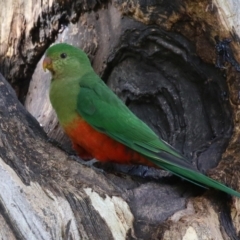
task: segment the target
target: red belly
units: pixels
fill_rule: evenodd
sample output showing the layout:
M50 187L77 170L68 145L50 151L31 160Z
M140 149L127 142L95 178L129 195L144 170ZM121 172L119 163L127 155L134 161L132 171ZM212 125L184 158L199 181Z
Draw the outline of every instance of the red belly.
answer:
M124 164L135 164L139 165L156 166L150 162L141 155L133 150L107 136L106 134L99 132L92 127L85 121L79 117L66 127L63 128L72 141L74 149L76 150L80 157L84 159L88 159L93 157L100 161L105 162L112 162Z

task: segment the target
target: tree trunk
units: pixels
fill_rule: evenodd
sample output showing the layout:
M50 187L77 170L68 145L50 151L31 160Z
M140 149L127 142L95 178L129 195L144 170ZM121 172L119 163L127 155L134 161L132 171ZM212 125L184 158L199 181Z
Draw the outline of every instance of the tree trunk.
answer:
M0 235L2 239L167 239L240 239L239 199L230 197L223 193L211 189L207 191L163 171L139 167L103 166L105 171L87 166L74 156L69 140L64 134L58 123L49 101L48 94L50 79L49 73L44 73L41 66L42 56L51 43L66 42L81 48L89 55L95 70L109 86L126 104L134 113L142 119L160 136L193 161L201 171L239 191L240 191L239 176L239 98L240 73L238 44L239 38L238 13L240 9L236 1L193 1L189 0L159 1L46 1L0 0L0 17L1 21L0 34L0 72L0 103Z

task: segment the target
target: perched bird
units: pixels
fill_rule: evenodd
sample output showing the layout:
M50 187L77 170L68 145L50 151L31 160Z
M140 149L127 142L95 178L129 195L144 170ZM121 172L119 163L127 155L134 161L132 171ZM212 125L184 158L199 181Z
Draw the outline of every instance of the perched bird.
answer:
M115 162L115 163L144 165L158 167L169 171L174 174L200 186L214 188L235 196L240 197L240 193L200 173L194 166L172 147L161 139L142 121L131 112L126 106L107 86L94 71L86 54L80 49L64 43L60 43L52 46L47 51L43 63L43 68L47 69L51 72L52 76L50 91L50 101L57 114L60 124L71 140L74 148L81 158L86 159L96 158L98 160L104 162Z

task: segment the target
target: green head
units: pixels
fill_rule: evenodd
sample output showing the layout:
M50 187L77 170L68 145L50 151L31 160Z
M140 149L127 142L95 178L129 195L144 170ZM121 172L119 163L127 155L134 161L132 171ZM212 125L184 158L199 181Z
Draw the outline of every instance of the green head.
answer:
M80 77L81 76L92 69L90 62L86 54L81 50L75 47L65 43L60 43L50 47L46 52L44 61L43 62L43 66L44 70L47 69L52 73L53 79L59 79L68 77L69 78L76 76Z

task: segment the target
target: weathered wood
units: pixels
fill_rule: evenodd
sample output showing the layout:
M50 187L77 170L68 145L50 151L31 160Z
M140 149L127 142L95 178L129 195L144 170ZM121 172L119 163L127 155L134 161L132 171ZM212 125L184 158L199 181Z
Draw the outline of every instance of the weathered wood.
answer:
M49 136L59 140L69 151L69 143L59 128L48 99L49 74L42 72L40 59L50 43L64 41L84 49L91 59L95 70L131 109L160 135L190 158L203 172L218 165L216 169L210 171L213 177L239 190L239 137L238 120L239 112L239 74L234 66L227 63L224 70L216 69L215 37L224 38L233 38L231 45L236 59L240 61L237 42L239 31L236 18L239 9L230 1L177 1L163 1L158 4L154 1L22 1L0 1L0 16L1 20L0 33L0 70L16 90L18 96L28 109L39 121ZM145 173L149 178L132 177L122 174L102 173L80 164L50 143L38 124L19 103L12 90L1 76L0 81L0 183L0 236L4 239L182 239L239 239L239 200L229 198L225 195L212 190L205 193L199 188L162 172L155 181L149 172ZM146 171L139 168L132 171L139 173Z

